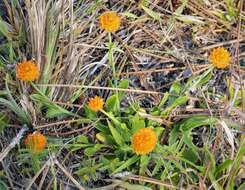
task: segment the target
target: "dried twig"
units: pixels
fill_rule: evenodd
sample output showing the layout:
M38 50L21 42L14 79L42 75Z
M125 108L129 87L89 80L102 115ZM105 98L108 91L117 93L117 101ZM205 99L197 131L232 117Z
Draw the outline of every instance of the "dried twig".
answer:
M52 158L51 158L47 161L46 162L42 167L35 175L32 179L28 186L27 186L26 190L30 190L32 186L35 181L45 168L49 168L49 166L50 166L52 162L51 161Z
M19 132L17 135L12 141L0 154L0 161L1 161L7 156L11 149L12 149L19 143L23 136L25 132L25 130L26 132L28 128L25 126L23 126L23 127Z

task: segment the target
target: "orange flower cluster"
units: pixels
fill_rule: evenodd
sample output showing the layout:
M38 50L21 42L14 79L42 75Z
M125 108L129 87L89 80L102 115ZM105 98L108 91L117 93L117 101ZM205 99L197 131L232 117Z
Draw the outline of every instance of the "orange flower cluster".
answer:
M46 137L39 132L37 131L36 131L33 133L28 135L24 141L24 143L28 149L30 149L31 152L35 154L42 152L46 146L47 142Z
M157 142L157 137L155 132L150 128L141 128L134 134L131 141L133 150L136 154L143 155L147 154L154 150L155 147Z
M89 108L93 111L97 112L101 110L102 109L103 109L104 102L103 99L97 96L93 97L95 98L89 98L88 105Z
M19 80L26 81L33 81L37 79L38 79L39 75L39 70L37 66L33 61L29 60L30 61L23 61L19 63L18 64L16 70L16 75Z
M113 11L107 11L103 13L99 18L99 20L101 28L108 32L116 32L120 27L121 20L117 13Z
M226 49L222 47L218 47L218 48L213 49L210 54L209 56L209 60L211 63L212 64L216 67L220 69L224 69L228 67L230 63L231 59L230 54L227 49Z

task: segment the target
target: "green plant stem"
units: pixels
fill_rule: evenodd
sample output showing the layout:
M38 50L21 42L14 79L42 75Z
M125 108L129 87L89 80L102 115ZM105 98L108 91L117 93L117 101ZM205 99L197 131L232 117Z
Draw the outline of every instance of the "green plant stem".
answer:
M36 173L40 170L40 166L39 155L37 154L32 154L32 164L34 172Z
M120 125L120 121L117 120L112 114L108 113L102 109L100 111L110 119L114 124L119 125Z
M111 66L113 74L113 84L116 89L118 88L117 77L116 71L115 64L113 56L113 49L114 45L112 41L111 33L108 33L109 41L109 55L108 57L110 66ZM117 99L116 102L117 110L119 110L120 109L119 96L118 90L114 91L116 92Z
M117 82L116 73L115 64L113 56L113 44L112 40L111 33L108 33L109 41L109 58L108 56L110 66L111 66L113 73L113 79L114 81L116 86L117 86Z
M233 165L231 169L228 181L226 188L228 190L234 189L235 183L234 185L235 178L239 171L241 166L241 164L245 154L245 135L242 135L241 138L240 142L241 142L239 149L233 163Z

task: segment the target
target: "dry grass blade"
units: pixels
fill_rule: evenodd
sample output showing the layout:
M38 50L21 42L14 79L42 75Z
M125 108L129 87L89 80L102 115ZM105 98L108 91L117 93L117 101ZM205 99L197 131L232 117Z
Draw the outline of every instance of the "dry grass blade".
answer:
M227 138L227 140L229 143L231 147L231 159L234 159L235 146L234 139L234 135L227 125L224 121L220 121L220 125L222 126Z
M134 180L144 182L146 182L158 185L162 187L170 188L174 189L178 189L179 188L170 184L164 183L162 181L158 180L143 176L133 175L128 175L130 176L126 176L125 179Z
M162 95L164 93L153 91L144 90L128 89L115 88L109 87L94 86L80 85L74 85L58 84L37 84L37 86L43 87L41 86L52 87L58 87L75 88L79 88L77 89L82 88L89 89L106 90L118 91L127 92L135 93L146 94L153 94L160 95L158 94Z
M61 165L57 159L55 159L54 162L62 171L76 186L79 190L86 190L79 184L81 183L78 183L76 179Z
M47 161L46 162L42 167L35 175L31 180L27 187L26 186L26 190L30 190L32 187L33 183L35 183L35 181L44 170L47 171L45 170L49 169L49 167L52 162L51 163L51 158Z

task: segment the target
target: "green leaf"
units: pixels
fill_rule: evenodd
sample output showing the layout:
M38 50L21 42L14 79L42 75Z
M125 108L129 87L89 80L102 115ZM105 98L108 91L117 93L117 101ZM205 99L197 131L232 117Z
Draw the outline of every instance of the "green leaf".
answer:
M52 118L60 116L70 116L79 117L79 116L67 110L56 104L52 102L36 88L34 84L33 85L40 94L33 94L30 96L32 100L36 102L41 104L43 106L44 104L47 108L46 118Z
M129 18L136 19L138 18L138 16L132 13L128 12L124 12L123 14L122 12L122 15Z
M175 17L177 19L184 22L184 23L191 24L198 24L202 25L206 23L204 22L202 17L200 17L189 15L179 15Z
M65 109L59 106L48 106L48 111L47 109L46 117L49 118L61 117L69 115L73 115L73 114Z
M89 109L87 105L84 106L85 117L92 120L93 119L97 118L96 112L93 111Z
M127 89L129 85L129 80L123 79L125 80L121 80L118 86L118 88L125 89ZM119 98L120 102L125 94L125 92L121 91L118 92L118 93Z
M183 157L193 163L196 163L198 160L198 153L191 148L186 148L182 154L183 154Z
M206 125L211 126L218 122L217 118L214 118L207 115L198 115L196 116L192 116L192 117L185 120L183 122L181 125L180 129L182 132L191 130L197 127L204 126Z
M188 4L188 0L182 0L181 3L182 1L182 5L178 7L174 13L177 15L181 14L185 9L186 5Z
M7 99L0 98L0 104L1 104L7 107L12 111L18 116L17 119L18 120L23 124L30 123L30 120L29 115L27 115L25 111L24 111L18 106L16 102L5 100Z
M145 123L144 119L140 118L141 117L137 114L136 114L130 119L132 130L131 129L132 133L134 133L140 129L145 127Z
M131 135L130 131L125 123L121 123L118 127L117 125L116 127L120 133L122 137L123 135L124 138L124 142L129 142L131 139Z
M92 146L91 144L86 144L82 143L84 144L80 144L72 143L74 144L70 144L64 145L72 152L82 149Z
M9 120L5 114L1 113L0 114L0 132L2 132L8 125Z
M120 113L119 112L118 103L120 104L121 99L122 99L125 94L125 92L119 91L118 90L118 94L115 94L109 97L107 100L105 105L108 112ZM127 80L123 80L119 83L118 88L123 89L127 89L129 85L129 81Z
M234 189L234 181L236 180L234 180L236 176L240 169L241 165L242 162L245 154L245 136L244 133L241 137L240 143L241 142L235 158L233 162L233 164L230 172L229 179L227 184L227 188L225 189Z
M155 159L156 165L155 165L153 170L151 174L153 176L154 176L159 173L160 170L163 164L162 163L162 162L156 159L156 161Z
M144 175L148 164L151 158L150 157L146 155L142 155L140 159L140 169L139 173L140 175Z
M88 139L89 138L84 135L80 135L76 137L75 140L76 143L86 143L84 144L88 143L87 144L89 143Z
M151 17L156 20L160 21L161 19L160 15L159 14L155 12L143 5L141 5L141 8Z
M8 75L6 78L5 87L6 85L6 90L8 98L8 100L3 98L0 98L0 104L1 104L7 107L12 111L18 116L17 119L18 120L23 124L30 124L31 122L31 116L24 110L19 106L11 94L11 93L8 87Z
M84 154L87 156L89 156L89 157L94 155L94 154L102 148L106 146L100 144L96 144L92 147L89 147L84 150Z
M112 112L117 112L118 111L117 108L117 102L119 101L117 95L114 95L110 96L106 101L106 105L105 103L106 109L107 111Z
M124 139L123 138L120 134L116 129L116 128L113 127L109 120L107 120L108 125L111 133L113 137L113 138L115 141L119 146L123 146L125 143L124 144Z
M103 110L100 111L107 116L116 126L119 126L121 123L113 114L112 112L107 112Z
M179 95L181 92L182 86L180 82L179 81L175 81L171 86L171 87L169 91L170 94L174 94Z
M191 148L195 151L197 151L197 147L193 144L192 140L191 131L186 131L184 132L183 133L183 140L186 145Z
M96 129L106 134L110 134L110 131L108 127L106 127L108 126L101 123L99 121L96 126Z
M7 38L10 38L9 29L8 30L9 26L8 23L2 20L1 16L0 19L0 34L1 34Z
M109 170L111 174L116 168L117 168L122 165L123 161L120 161L119 158L109 157L110 158L102 157L101 161L103 165L100 169L101 171L105 170Z
M96 134L96 137L97 139L105 144L109 144L110 145L115 146L115 141L113 137L111 136L113 135L109 135L110 133L110 131L106 133L102 132Z
M208 176L215 190L223 190L222 186L221 186L215 178L212 172L209 171L208 174Z
M218 120L217 118L214 118L207 115L196 115L198 116L193 116L190 118L188 118L175 125L173 129L170 133L169 142L169 144L174 144L177 140L180 134L181 136L182 134L184 143L190 148L197 151L197 147L193 144L192 140L191 131L192 130L197 127L204 126L212 126L216 124Z
M180 132L180 124L176 124L172 130L171 131L169 135L169 140L168 141L170 145L174 144L177 140Z
M88 165L84 165L86 166L74 172L76 175L80 176L87 175L96 174L96 171L103 165L101 164L93 164L85 163Z
M32 167L35 173L36 173L40 170L40 166L41 162L40 164L40 158L38 154L31 154Z
M140 157L136 155L135 155L126 161L111 174L114 174L120 172L124 169L130 166L139 160Z
M199 166L188 160L182 157L179 157L180 160L189 164L195 168L202 173L205 171L205 168L201 166Z
M106 143L108 143L107 136L102 132L100 132L96 134L96 139L105 144Z
M210 67L209 69L202 74L200 75L194 76L189 78L184 88L183 89L183 93L186 93L192 90L192 91L197 89L197 88L201 87L209 81L210 81L212 77L212 73L213 67Z
M157 138L161 137L163 133L163 131L166 129L162 127L162 126L160 127L155 127L154 130L156 132Z
M213 126L218 120L209 116L203 115L199 116L199 115L197 116L192 116L192 117L185 120L180 124L180 131L182 131L183 136L183 140L185 143L187 145L194 150L198 151L197 150L197 147L194 145L192 141L191 130L197 127L204 126Z
M165 104L169 97L169 93L165 92L167 93L164 93L164 95L159 104L158 107L161 107Z
M237 9L235 5L235 1L233 0L225 0L226 5L228 14L230 17L235 17L237 14Z
M0 181L0 190L8 190L8 186L1 180Z
M188 97L186 96L181 96L179 97L173 101L173 103L166 108L161 114L161 116L168 116L171 111L178 106L185 104L188 100Z
M216 190L221 190L223 189L216 179L215 180L214 173L216 170L216 163L215 158L213 154L214 153L211 153L207 145L205 147L204 145L204 150L206 154L205 154L207 159L206 162L209 163L210 163L210 168L209 166L208 174L209 178L213 185L215 189Z
M9 61L12 62L14 61L15 53L14 54L13 43L11 42L9 42Z
M227 160L226 160L222 163L216 167L216 169L214 173L214 176L217 178L220 173L225 170L229 168L233 162L234 161L229 159Z
M78 119L77 118L76 122L78 125L81 124L89 124L93 123L93 120L89 119L85 117L82 117Z

